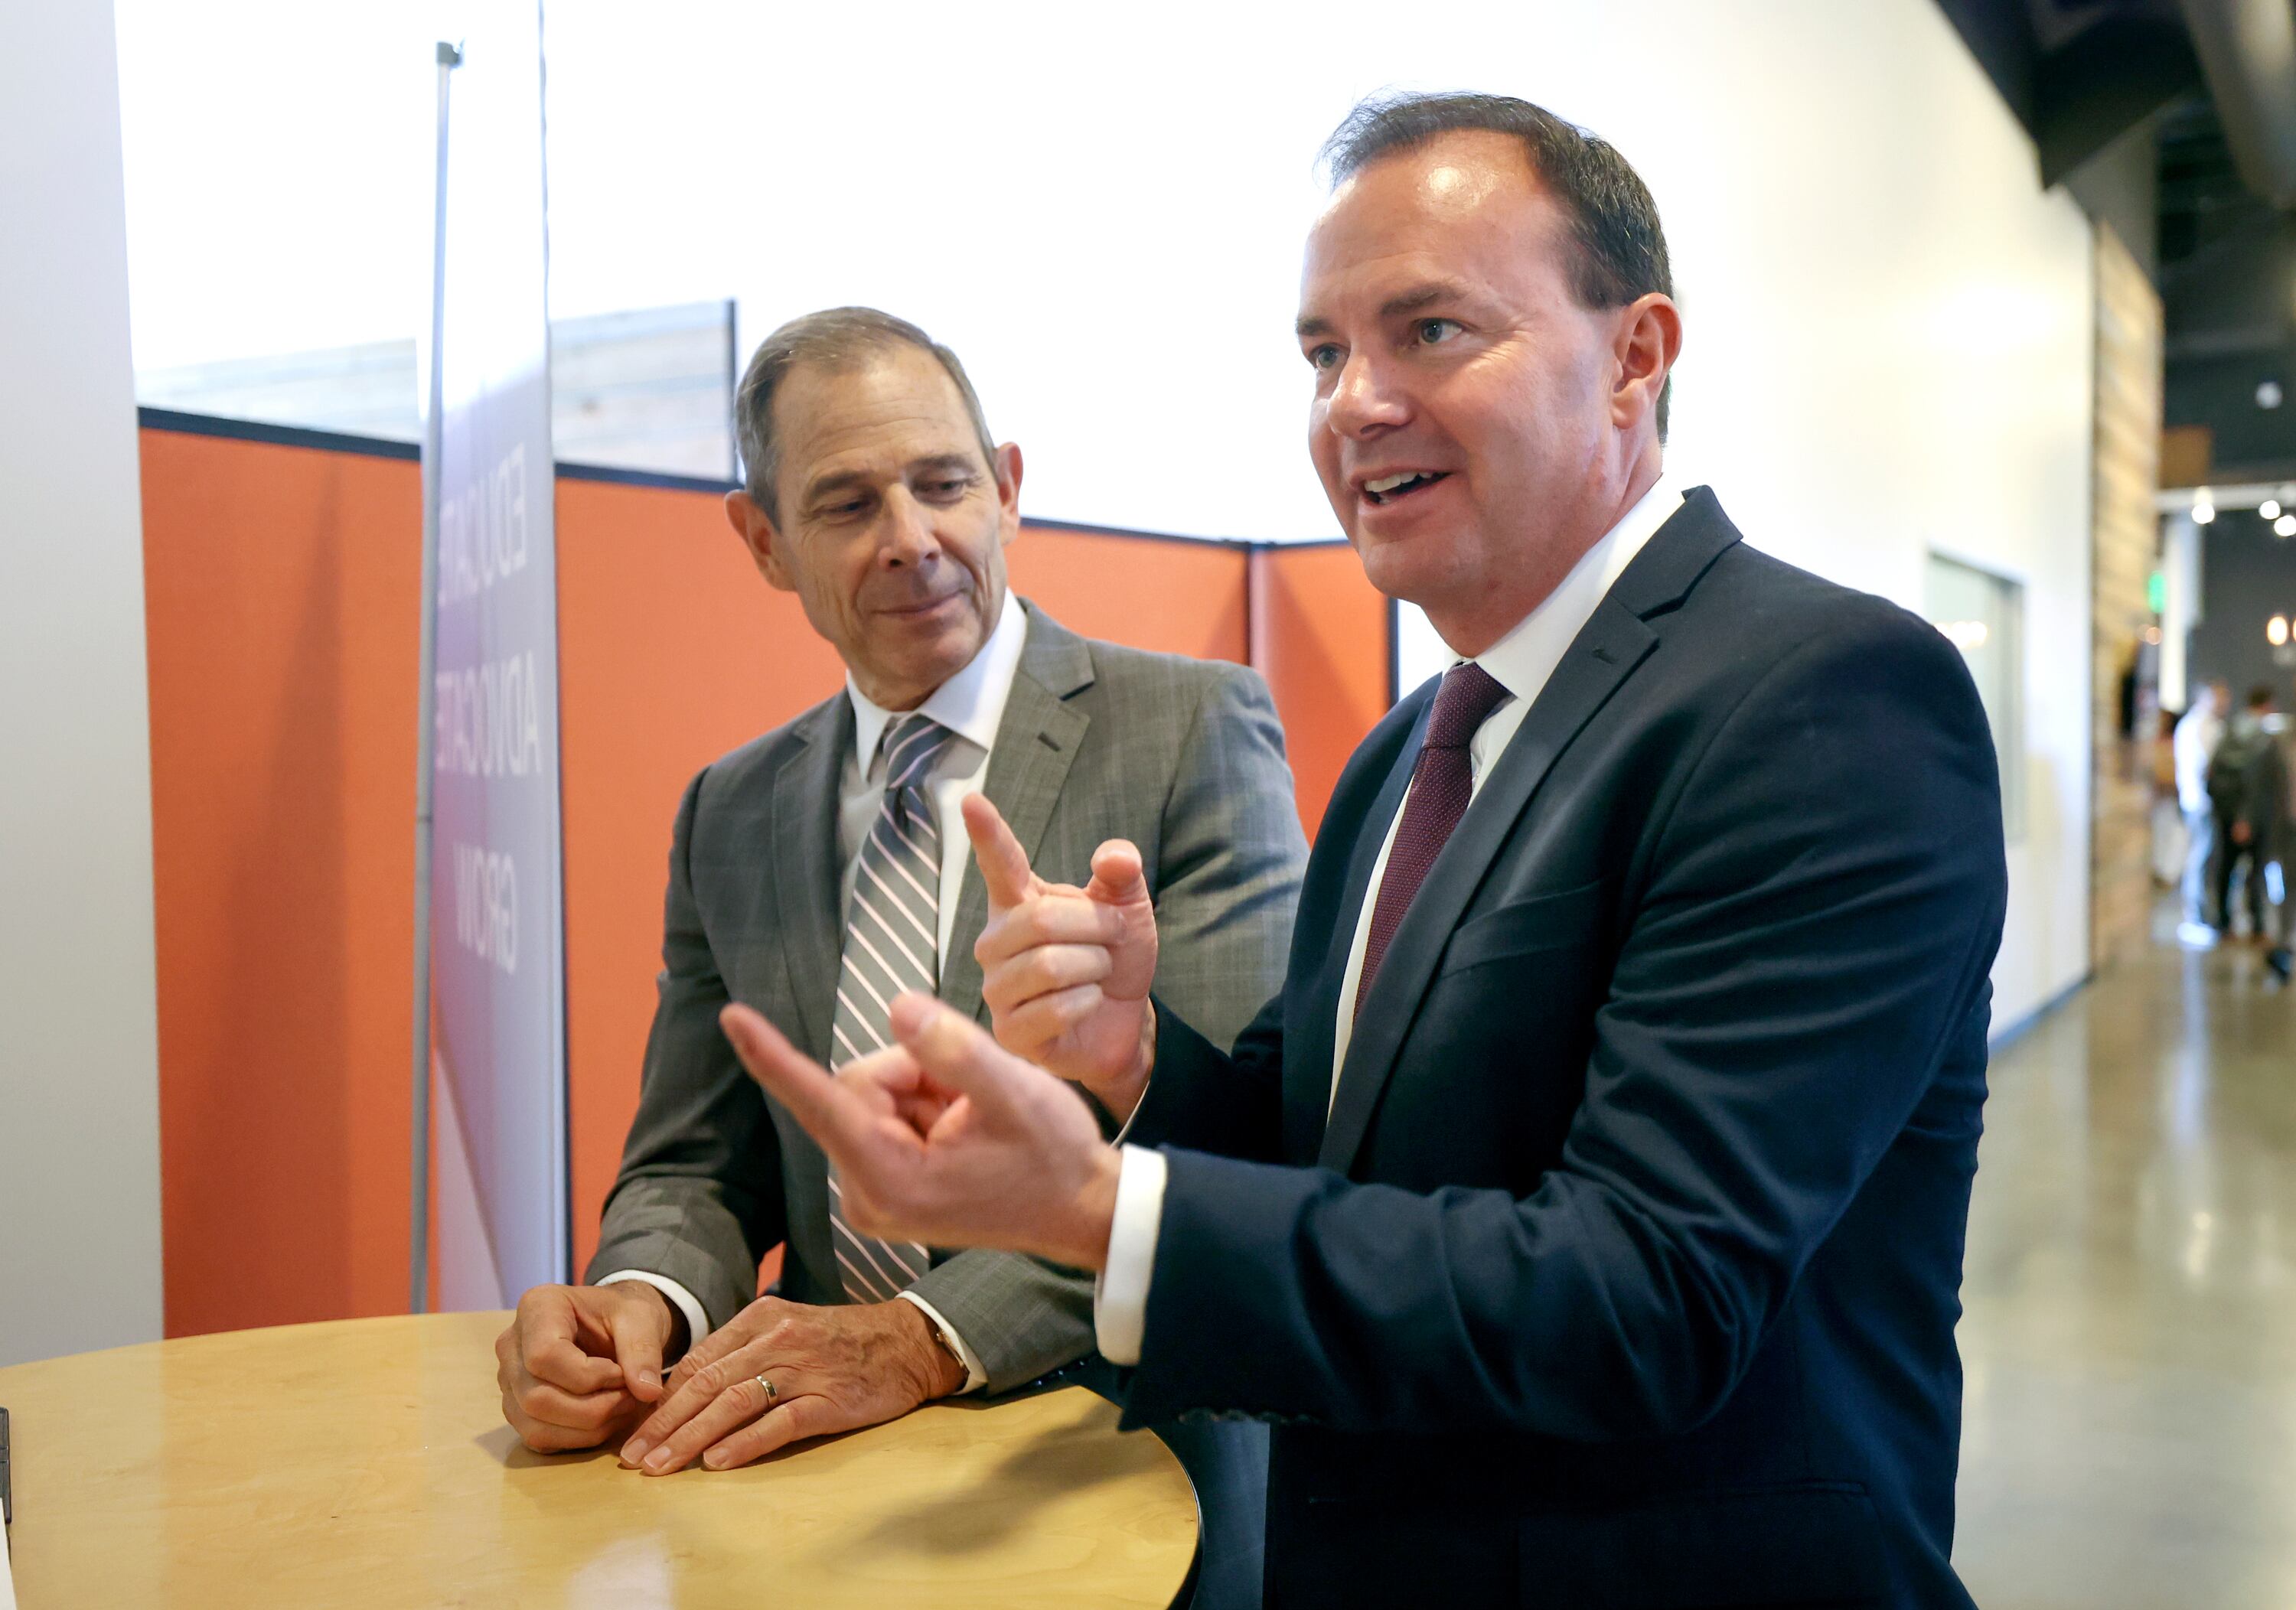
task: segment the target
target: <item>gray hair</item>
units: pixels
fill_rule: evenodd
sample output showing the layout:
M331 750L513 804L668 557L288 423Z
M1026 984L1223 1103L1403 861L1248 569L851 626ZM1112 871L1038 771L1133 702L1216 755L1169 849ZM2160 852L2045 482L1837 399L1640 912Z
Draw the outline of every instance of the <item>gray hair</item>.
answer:
M866 306L847 306L813 312L785 323L766 338L750 359L734 395L734 421L749 494L777 519L775 490L780 445L775 432L773 409L777 388L791 371L801 364L817 364L833 372L847 372L905 345L927 352L941 364L962 397L985 460L993 471L996 451L978 396L955 353L909 322Z

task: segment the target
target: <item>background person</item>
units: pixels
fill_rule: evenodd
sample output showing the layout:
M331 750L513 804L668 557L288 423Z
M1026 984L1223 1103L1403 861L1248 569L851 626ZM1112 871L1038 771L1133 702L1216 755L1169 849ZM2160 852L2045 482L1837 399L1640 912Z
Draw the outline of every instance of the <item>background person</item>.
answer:
M2231 718L2212 755L2208 770L2208 784L2218 849L2214 858L2213 896L2220 928L2228 933L2234 929L2234 890L2237 882L2249 919L2248 934L2259 941L2269 944L2271 904L2264 872L2277 830L2266 772L2277 758L2276 737L2266 724L2273 711L2275 695L2268 686L2259 684L2251 690L2243 708Z
M802 716L703 768L680 802L671 852L660 993L635 1119L586 1285L531 1289L497 1344L504 1415L530 1447L553 1451L617 1442L648 1472L744 1463L792 1439L877 1423L950 1392L1013 1387L1090 1351L1089 1280L1004 1253L958 1254L855 1233L819 1149L744 1076L717 1022L729 1000L766 1009L832 1063L885 1042L885 1003L907 988L935 993L968 1016L984 1009L972 945L987 908L956 814L959 796L977 790L1000 804L1049 870L1088 881L1095 846L1120 838L1156 902L1165 942L1162 986L1231 1035L1279 979L1305 850L1278 721L1261 678L1250 669L1085 641L1008 592L1004 550L1020 530L1021 450L994 444L958 359L905 321L849 307L796 319L761 344L737 393L747 486L726 498L728 517L770 585L797 593L808 622L846 663L847 687ZM756 1298L759 1259L785 1242L779 1297ZM660 1372L717 1327L711 1351Z
M2173 739L2177 793L2188 838L2181 888L2180 941L2202 947L2215 944L2225 919L2224 909L2214 901L2213 866L2218 843L2216 820L2208 784L2209 764L2222 737L2230 699L2228 684L2213 680L2198 687L2189 709L2177 723Z
M1308 239L1298 337L1314 378L1309 452L1372 582L1422 606L1461 663L1397 707L1350 760L1316 838L1283 991L1230 1051L1125 991L1046 1018L1031 1007L1139 968L1146 936L1117 900L1037 888L988 804L966 806L998 911L980 943L1001 1038L1131 1115L1126 1146L1112 1150L1052 1079L922 997L898 1003L899 1046L829 1079L750 1011L726 1014L747 1062L824 1139L870 1222L1029 1250L1102 1270L1095 1322L1136 1423L1193 1410L1272 1418L1267 1581L1286 1604L1969 1604L1949 1562L1962 1379L1954 1334L2006 879L1997 767L1986 717L1959 655L1918 617L1794 569L1742 543L1710 490L1677 488L1661 473L1664 385L1681 339L1655 207L1611 148L1523 102L1459 94L1361 107L1331 144L1338 190Z

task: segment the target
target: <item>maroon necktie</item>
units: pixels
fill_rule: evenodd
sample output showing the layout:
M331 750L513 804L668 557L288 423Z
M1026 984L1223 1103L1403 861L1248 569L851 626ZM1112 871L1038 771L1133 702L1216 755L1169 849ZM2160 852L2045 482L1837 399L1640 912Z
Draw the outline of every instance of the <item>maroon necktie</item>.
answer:
M1414 767L1406 805L1378 893L1354 1000L1354 1013L1358 1017L1388 945L1433 862L1466 811L1472 795L1471 740L1492 710L1508 696L1507 690L1473 661L1456 666L1444 676Z

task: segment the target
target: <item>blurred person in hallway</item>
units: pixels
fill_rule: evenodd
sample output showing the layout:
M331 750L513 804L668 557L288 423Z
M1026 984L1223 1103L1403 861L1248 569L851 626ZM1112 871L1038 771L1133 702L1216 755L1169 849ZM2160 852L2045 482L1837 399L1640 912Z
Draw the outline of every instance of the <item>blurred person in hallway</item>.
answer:
M2281 844L2287 780L2285 764L2279 748L2275 693L2268 685L2259 684L2251 690L2243 708L2228 724L2210 762L2207 779L2221 847L2215 860L2214 898L2220 928L2228 935L2235 928L2234 898L2236 883L2249 919L2248 936L2268 945L2274 941L2279 911L2267 874Z
M2189 709L2177 723L2172 740L2177 794L2188 838L2182 883L2179 940L2202 948L2215 944L2224 920L2221 904L2211 904L2213 864L2218 841L2216 814L2209 786L2210 764L2223 736L2230 695L2228 684L2218 679L2203 684L2195 691Z
M1152 889L1169 945L1162 984L1231 1036L1280 981L1306 850L1275 708L1257 671L1080 638L1007 586L1005 548L1020 535L1021 450L995 441L957 356L912 324L870 308L838 308L791 320L761 343L735 395L746 484L726 498L728 520L768 585L795 594L808 625L843 660L845 685L813 709L703 768L686 789L673 826L657 1010L644 1054L636 1111L585 1284L530 1289L496 1345L504 1416L529 1447L554 1451L611 1444L647 1474L743 1465L794 1441L876 1424L940 1396L1020 1386L1092 1351L1091 1278L1006 1253L949 1251L857 1232L823 1155L742 1072L718 1023L728 1001L766 1009L833 1064L888 1042L887 1002L913 990L987 1017L974 946L988 909L957 813L961 797L980 792L1019 822L1050 877L1090 884L1119 839L1129 876ZM785 1247L776 1295L758 1296L760 1260Z

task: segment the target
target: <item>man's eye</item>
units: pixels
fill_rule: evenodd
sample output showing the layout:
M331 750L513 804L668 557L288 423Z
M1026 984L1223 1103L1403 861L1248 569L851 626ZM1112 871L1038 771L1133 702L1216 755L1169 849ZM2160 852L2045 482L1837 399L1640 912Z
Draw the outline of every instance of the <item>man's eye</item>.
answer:
M1463 329L1456 321L1443 318L1430 318L1416 321L1415 330L1418 339L1424 345L1435 345L1449 339Z
M1324 370L1336 366L1340 360L1340 351L1336 345L1327 343L1316 346L1308 352L1308 358L1312 366L1319 370Z

